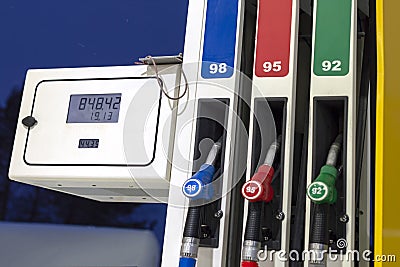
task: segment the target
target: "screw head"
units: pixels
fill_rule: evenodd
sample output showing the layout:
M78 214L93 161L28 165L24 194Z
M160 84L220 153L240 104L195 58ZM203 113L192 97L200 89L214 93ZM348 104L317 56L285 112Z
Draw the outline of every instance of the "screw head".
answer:
M33 117L32 116L28 116L26 117L22 120L22 124L27 127L29 128L32 127L37 124L37 120Z
M285 214L281 211L280 211L276 214L275 218L280 221L283 221L285 218Z
M349 216L347 214L343 214L345 215L342 215L339 219L340 222L344 223L348 223L349 221Z
M223 211L222 210L218 210L214 215L215 218L217 219L221 219L223 216Z

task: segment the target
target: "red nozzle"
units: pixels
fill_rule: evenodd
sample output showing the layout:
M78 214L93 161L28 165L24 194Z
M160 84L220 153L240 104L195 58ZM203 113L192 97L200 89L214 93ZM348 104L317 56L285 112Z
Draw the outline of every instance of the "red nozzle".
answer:
M258 267L258 263L257 262L249 261L242 261L242 262L241 266L244 267Z
M251 179L244 184L242 188L242 196L251 202L260 202L258 201L270 202L273 198L273 193L274 195L273 189L271 185L272 179L274 173L274 169L270 166L266 165L261 165Z

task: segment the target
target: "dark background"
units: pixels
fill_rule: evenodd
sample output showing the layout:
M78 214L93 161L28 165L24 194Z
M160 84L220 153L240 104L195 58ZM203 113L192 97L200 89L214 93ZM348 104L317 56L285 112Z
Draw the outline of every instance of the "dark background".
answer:
M41 0L0 0L0 221L31 222L107 226L150 229L154 231L161 245L163 237L166 211L166 205L158 204L102 203L19 183L8 180L8 169L18 115L25 74L28 69L93 66L131 65L140 57L148 55L171 55L183 52L183 48L188 0L73 0L63 1Z

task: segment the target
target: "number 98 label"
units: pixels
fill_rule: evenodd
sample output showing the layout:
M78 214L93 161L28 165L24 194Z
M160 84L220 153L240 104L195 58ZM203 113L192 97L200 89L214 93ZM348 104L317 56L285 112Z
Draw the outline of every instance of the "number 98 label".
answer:
M237 27L239 0L207 0L207 8L204 35L203 50L201 70L201 76L205 79L228 78L232 77L235 67L237 35Z
M202 77L210 79L215 78L228 78L232 76L233 74L233 68L226 63L224 62L220 63L212 62L203 62L202 67Z

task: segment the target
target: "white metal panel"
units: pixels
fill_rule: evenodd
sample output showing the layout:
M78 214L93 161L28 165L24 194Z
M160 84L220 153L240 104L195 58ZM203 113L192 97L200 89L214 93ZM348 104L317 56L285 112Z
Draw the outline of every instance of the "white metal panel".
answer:
M182 183L192 175L192 167L196 124L195 115L198 111L197 100L203 98L226 98L230 100L230 108L228 118L226 143L224 169L224 182L222 190L221 208L224 214L229 214L229 191L232 186L231 182L233 178L231 177L233 166L232 161L233 153L232 148L236 143L235 135L237 119L235 109L237 104L235 100L235 91L237 94L241 77L236 70L240 68L241 50L241 44L244 10L244 1L239 0L235 51L235 68L232 77L218 79L205 79L201 77L201 67L207 7L207 0L201 1L189 1L189 5L183 63L183 68L189 80L189 95L179 100L174 155L171 174L171 184L169 196L167 215L162 263L163 267L178 266L180 248L188 202L181 190ZM219 242L218 248L200 248L197 267L225 266L226 256L227 230L228 216L224 216L221 220Z
M147 66L130 66L128 67L110 67L42 70L28 71L26 80L15 139L9 174L11 179L61 191L69 193L103 201L128 201L151 202L158 201L142 191L149 189L159 189L159 198L167 200L169 184L168 155L171 148L168 140L162 140L162 136L170 136L174 130L171 109L165 96L159 104L160 90L152 74L148 73ZM113 93L122 92L122 98L118 123L108 123L70 124L66 123L69 95L77 93ZM20 121L31 114L33 108L32 116L37 117L38 124L31 128L26 153L26 163L24 157L28 130ZM99 149L86 148L78 149L79 138L100 138ZM174 88L178 68L173 67L163 73L163 78L168 88ZM131 191L103 191L111 188L132 189ZM45 80L69 80L75 81L41 82ZM159 115L157 109L161 103ZM136 165L127 166L128 162Z
M36 85L29 85L36 90L32 114L38 121L37 125L32 127L27 138L27 148L25 156L25 160L31 164L44 164L49 165L60 164L83 165L87 164L106 165L110 164L121 165L129 164L140 165L148 164L152 158L157 129L158 105L160 93L156 79L122 79L120 80L89 80L59 81L55 80L43 81ZM111 93L121 93L120 115L118 123L66 123L67 114L69 109L70 95L81 94L109 94ZM131 104L135 114L147 114L133 119L129 134L132 140L130 144L136 152L131 158L125 160L123 132L126 115ZM95 149L83 149L78 147L79 139L99 139L99 147ZM145 143L144 136L150 136L149 140Z
M289 253L291 207L292 185L293 159L295 122L296 86L296 78L297 60L298 40L299 0L292 0L292 12L290 44L289 70L287 75L283 77L259 77L256 75L253 76L253 85L251 103L251 110L253 115L255 108L255 99L262 97L283 98L287 99L286 110L286 123L283 127L285 128L285 135L281 138L285 144L284 151L281 152L285 155L283 164L285 167L282 171L283 190L282 195L282 211L285 215L285 219L282 221L281 242L281 249ZM251 178L252 153L254 133L253 132L255 122L254 116L250 116L248 153L247 164L248 167L246 176L248 180ZM259 262L259 266L265 267L268 266L284 266L288 265L288 261L279 261L276 257L271 261L265 261ZM246 200L244 212L244 218L247 218L247 208L248 204ZM246 223L246 219L244 219L244 230ZM278 20L276 23L280 23Z
M355 197L354 193L355 183L355 172L356 116L356 65L357 19L357 0L352 0L351 26L350 33L350 44L349 71L347 75L343 76L316 76L312 70L310 90L310 104L309 121L310 121L309 136L307 174L307 186L312 182L312 171L313 139L315 138L313 135L314 120L313 116L314 112L314 97L325 96L323 97L342 96L348 96L347 119L347 136L343 137L347 139L346 163L347 167L346 177L347 175L346 190L346 213L350 216L350 220L346 225L346 240L348 249L355 249L355 222L354 218L355 210ZM310 213L311 203L308 197L306 201L305 232L305 248L308 249L310 230ZM355 262L349 261L337 262L328 261L328 266L353 266ZM317 11L317 7L318 1L314 1L313 40L315 41L315 35ZM312 53L312 64L311 69L314 70L314 53ZM316 43L313 41L313 52ZM309 262L305 260L305 264L308 266Z

